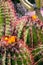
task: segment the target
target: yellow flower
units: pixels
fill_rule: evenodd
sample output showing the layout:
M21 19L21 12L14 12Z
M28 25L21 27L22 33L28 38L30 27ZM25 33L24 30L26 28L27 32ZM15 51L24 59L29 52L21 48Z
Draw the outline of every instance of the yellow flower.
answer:
M10 36L8 42L9 44L13 44L11 43L16 42L16 36Z
M7 37L2 38L4 39L4 41L8 42L8 39L10 38Z
M4 41L5 39L5 41L8 40L8 37L5 37Z
M38 19L37 18L37 15L33 15L32 18L34 20Z

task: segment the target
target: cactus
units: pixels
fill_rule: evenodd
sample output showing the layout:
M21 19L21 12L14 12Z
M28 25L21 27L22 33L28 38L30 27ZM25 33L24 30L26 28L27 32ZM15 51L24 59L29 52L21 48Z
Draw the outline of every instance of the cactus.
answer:
M1 33L0 31L0 36L4 35L7 36L12 34L11 31L12 33L14 28L12 23L16 20L17 17L15 12L16 12L14 8L14 6L11 1L7 0L9 1L3 1L5 0L1 1L0 2L0 27L1 31L0 29ZM3 35L3 33L4 33L4 34Z
M17 35L18 38L24 40L26 44L27 42L27 45L31 45L32 47L36 46L40 43L42 43L43 45L43 31L42 33L43 29L42 31L41 27L42 26L40 21L40 26L38 21L37 21L33 23L32 21L29 20L29 21L28 21L28 19L26 23L22 21L18 24L17 23L16 30L18 32ZM30 22L30 23L28 22L31 21ZM31 18L30 17L30 19L31 19ZM36 24L36 22L37 22L37 23ZM22 25L22 23L23 23L23 24ZM42 24L43 24L43 23L42 22Z
M43 23L41 21L38 20L36 21L36 20L35 21L31 19L31 17L29 19L28 18L26 23L24 22L24 25L22 25L22 23L23 21L22 21L16 26L16 30L19 31L18 34L20 33L20 35L19 36L17 35L18 38L21 39L28 45L30 49L32 48L32 50L30 50L31 51L32 59L33 61L32 61L33 62L32 65L42 65L43 64ZM20 25L22 26L20 27ZM20 21L20 20L19 20ZM20 32L21 32L21 33Z
M43 45L40 46L34 49L31 53L33 54L34 60L35 65L42 65L43 61Z
M2 0L0 1L0 28L1 30L0 30L1 32L0 32L0 38L1 40L0 40L0 63L1 65L31 65L31 61L30 61L30 53L28 51L27 47L24 45L24 42L22 46L22 41L21 42L20 41L18 42L17 40L16 42L13 42L14 41L10 42L12 40L11 37L12 37L12 34L14 29L14 27L12 23L14 23L17 18L15 10L13 9L13 5L12 2L10 0ZM14 37L13 37L13 40L14 40ZM4 35L3 32L4 32ZM3 29L3 28L5 28ZM21 30L22 30L22 29ZM11 36L11 37L10 36ZM10 37L10 38L9 37ZM24 45L24 46L23 45Z
M1 4L1 1L0 4L0 38L4 33L4 17L3 8Z
M24 42L20 41L18 41L14 43L5 47L1 46L3 47L0 47L1 50L0 55L0 59L2 63L2 65L7 65L5 64L10 65L31 65L30 57L30 53L29 53L27 48L26 48L24 44L23 45L22 47L22 43ZM3 50L3 48L4 48L4 49Z

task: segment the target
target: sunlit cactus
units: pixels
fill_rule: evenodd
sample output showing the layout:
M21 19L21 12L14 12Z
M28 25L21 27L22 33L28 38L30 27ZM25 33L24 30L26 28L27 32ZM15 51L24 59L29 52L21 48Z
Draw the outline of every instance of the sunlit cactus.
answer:
M4 17L3 8L1 4L1 1L0 3L0 36L2 36L4 32Z
M3 0L1 1L0 2L0 30L1 28L0 32L1 30L0 35L2 35L2 34L7 36L13 34L10 32L13 32L13 28L14 30L13 25L12 23L17 19L16 12L14 8L14 6L10 0L5 1ZM3 27L3 28L2 29L2 27Z

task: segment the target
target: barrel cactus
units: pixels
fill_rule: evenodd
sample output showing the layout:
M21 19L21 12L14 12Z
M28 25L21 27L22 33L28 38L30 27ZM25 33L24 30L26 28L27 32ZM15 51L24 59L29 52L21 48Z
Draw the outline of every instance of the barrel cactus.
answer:
M34 19L34 17L31 17L27 16L27 18L23 18L21 21L21 18L18 22L20 23L18 24L16 24L16 31L18 39L22 39L28 46L28 48L30 51L31 56L31 60L33 60L32 63L32 65L42 65L43 63L43 22L38 19L39 18ZM17 23L17 21L15 22ZM24 21L24 19L25 19L25 20ZM15 24L15 23L14 22L14 24Z
M13 28L14 29L12 24L16 19L17 18L16 13L16 9L15 11L14 6L10 0L5 1L7 0L1 0L0 3L0 30L1 28L0 33L0 37L4 35L7 36L7 35L11 35L11 32L13 32Z
M43 22L41 21L37 18L35 19L34 15L33 17L26 16L21 20L22 19L18 20L18 21L20 23L16 24L17 25L15 26L18 39L22 39L28 46L28 48L30 51L29 52L31 56L30 57L32 61L32 65L43 65ZM15 23L17 23L17 21L13 24L15 25Z
M13 43L9 44L9 42L7 46L3 44L3 45L0 46L0 64L3 65L7 65L5 64L10 65L31 65L31 61L30 54L28 51L28 49L25 44L22 40L20 41L20 40ZM23 44L23 45L22 46L22 44Z
M27 18L27 21L25 17L25 20L19 20L20 23L18 24L16 26L16 30L18 39L22 39L26 44L27 42L27 45L34 47L34 46L38 46L39 44L43 44L43 21L42 23L39 19L33 20L34 19L30 17L31 18ZM21 21L22 22L20 22L20 21ZM26 21L26 22L25 23L25 21ZM14 24L15 24L15 23L14 22Z

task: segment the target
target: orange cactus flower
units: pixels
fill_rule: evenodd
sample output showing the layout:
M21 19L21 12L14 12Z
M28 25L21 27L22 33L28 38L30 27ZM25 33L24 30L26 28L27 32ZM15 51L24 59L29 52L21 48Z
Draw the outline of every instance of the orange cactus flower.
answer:
M9 44L13 44L12 43L16 42L17 37L15 36L8 36L10 37L6 36L1 38L3 39L2 40L6 42L7 44L5 45Z
M16 42L16 36L10 36L8 42L9 44L13 44L11 43Z
M37 19L37 15L33 15L32 18L32 20L36 20Z
M8 39L8 37L4 37L6 38L3 40L7 41Z
M2 37L2 40L6 42L8 42L8 38L9 39L6 35L5 37Z

